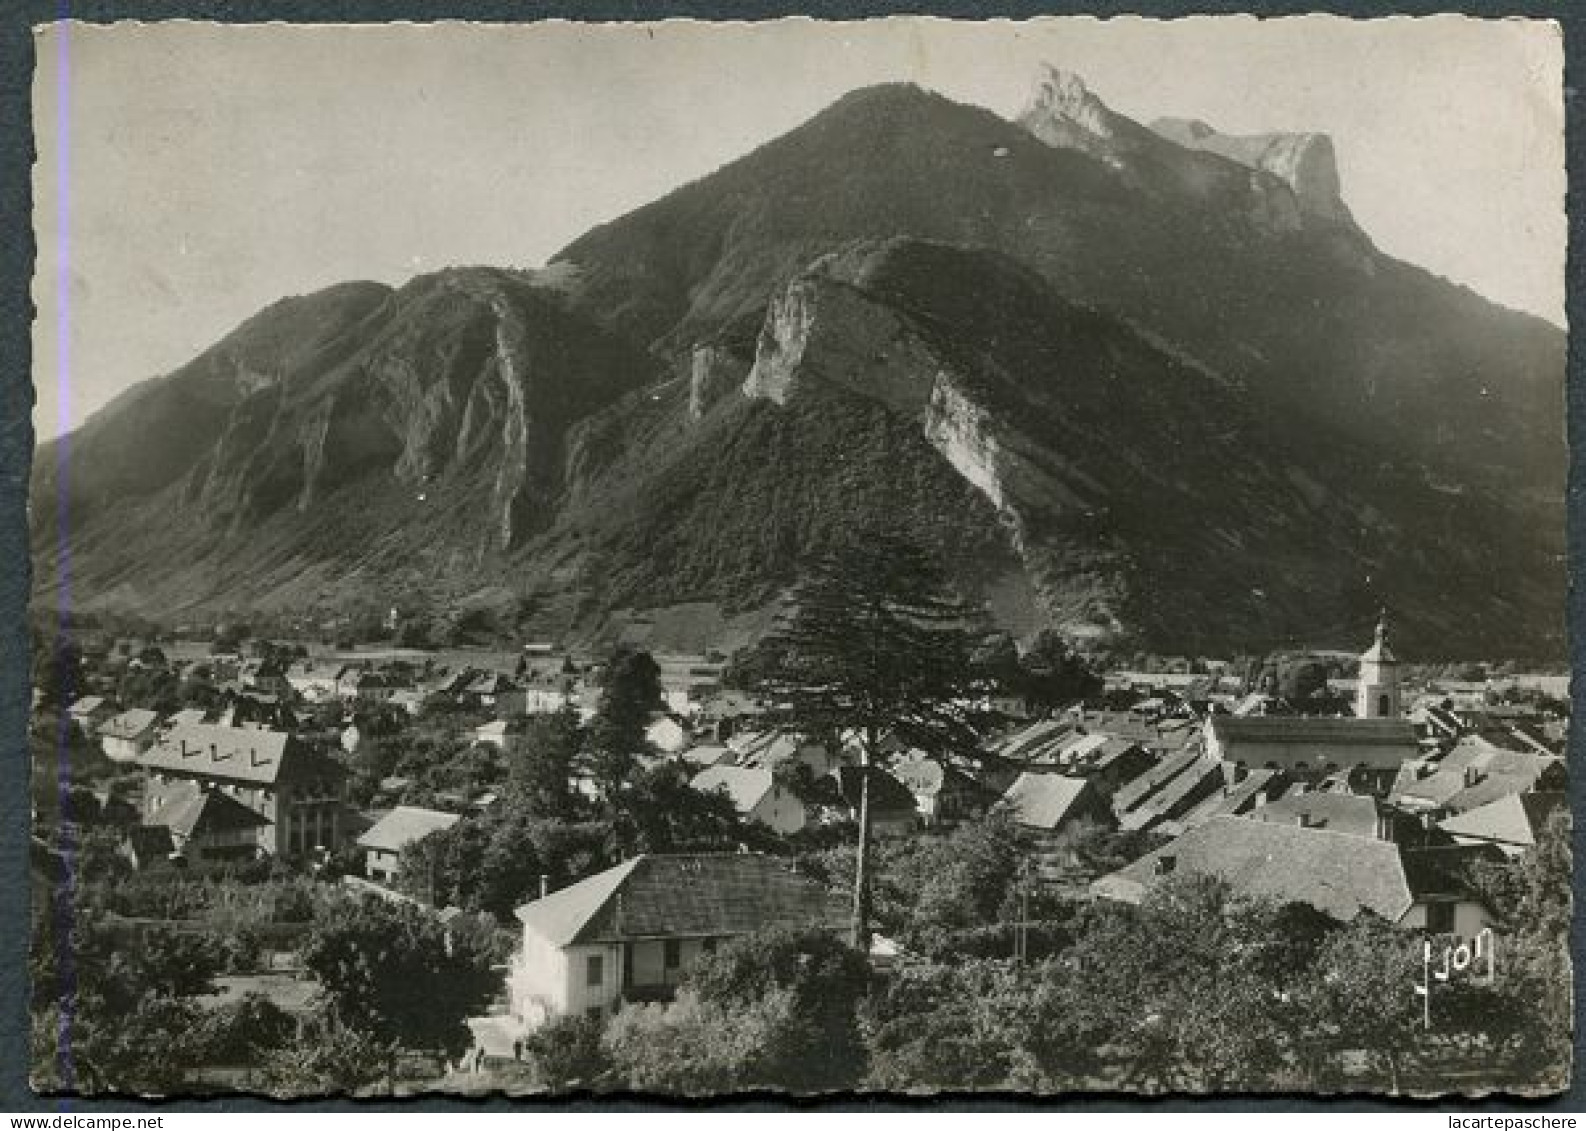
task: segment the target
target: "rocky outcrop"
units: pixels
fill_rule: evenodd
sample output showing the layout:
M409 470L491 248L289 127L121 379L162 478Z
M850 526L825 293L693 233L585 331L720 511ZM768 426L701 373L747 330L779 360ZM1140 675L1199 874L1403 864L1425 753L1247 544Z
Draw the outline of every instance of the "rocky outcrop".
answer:
M1223 134L1200 120L1164 118L1152 122L1149 127L1161 137L1188 149L1212 153L1277 177L1291 188L1301 208L1309 215L1336 223L1353 225L1353 217L1343 199L1332 138L1322 132L1276 133L1242 136Z
M724 346L700 344L694 347L690 355L688 412L691 420L697 421L725 396L729 395L746 380L751 363Z

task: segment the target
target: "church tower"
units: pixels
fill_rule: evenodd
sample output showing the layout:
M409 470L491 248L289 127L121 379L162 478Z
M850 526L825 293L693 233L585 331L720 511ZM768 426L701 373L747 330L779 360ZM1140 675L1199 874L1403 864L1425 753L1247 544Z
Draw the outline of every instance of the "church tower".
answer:
M1398 662L1387 645L1387 617L1385 609L1377 624L1374 643L1360 658L1355 713L1359 718L1398 718L1400 711L1400 693L1398 677Z

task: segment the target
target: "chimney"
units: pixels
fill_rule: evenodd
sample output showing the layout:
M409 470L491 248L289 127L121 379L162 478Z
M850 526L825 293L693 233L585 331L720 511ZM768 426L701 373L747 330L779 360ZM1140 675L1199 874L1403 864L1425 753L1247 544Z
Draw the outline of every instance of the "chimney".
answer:
M189 756L189 752L187 743L185 739L180 739L180 749L181 757L184 759Z
M540 874L539 879L539 898L543 899L547 897L549 893L549 878L548 874Z
M1472 787L1479 783L1482 779L1481 771L1477 766L1471 765L1465 768L1464 773L1464 784L1467 788Z
M1296 822L1297 826L1303 829L1313 827L1314 823L1313 815L1308 812L1299 812L1296 817Z
M1176 858L1173 854L1157 856L1153 865L1153 871L1156 876L1163 876L1173 873L1176 867Z
M1375 824L1376 839L1391 842L1395 839L1393 821L1390 813L1379 810L1376 814Z

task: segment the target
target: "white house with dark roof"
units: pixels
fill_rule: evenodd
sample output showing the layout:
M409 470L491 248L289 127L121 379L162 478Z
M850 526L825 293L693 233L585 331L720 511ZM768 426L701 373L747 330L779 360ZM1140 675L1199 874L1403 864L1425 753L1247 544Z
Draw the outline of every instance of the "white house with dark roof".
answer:
M460 820L459 815L415 806L398 806L385 815L358 838L356 844L365 851L365 872L370 878L382 883L390 883L400 876L399 860L402 850L432 834L450 828Z
M789 835L803 829L809 821L804 803L779 784L772 769L758 766L741 766L719 763L703 769L691 782L694 789L706 793L722 790L730 797L739 813L749 820L758 822L782 835Z
M125 763L135 761L138 755L153 745L156 738L159 719L157 713L151 710L135 708L123 712L103 722L98 730L102 748L106 756L113 761Z
M512 1023L526 1031L558 1015L611 1013L625 1000L660 1000L670 996L686 968L722 942L776 925L840 931L847 924L846 906L819 881L798 871L795 861L753 853L642 855L516 909L523 931L522 944L509 965L508 990Z
M138 756L137 763L155 785L185 780L217 789L256 812L269 823L257 830L261 850L281 857L300 857L320 849L333 850L340 845L345 833L344 798L346 771L340 764L284 732L260 728L191 724L169 728L157 743Z

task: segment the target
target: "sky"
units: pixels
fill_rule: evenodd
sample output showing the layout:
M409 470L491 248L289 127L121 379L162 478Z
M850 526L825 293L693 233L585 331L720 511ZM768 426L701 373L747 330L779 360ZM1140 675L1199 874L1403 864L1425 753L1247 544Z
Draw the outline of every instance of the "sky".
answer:
M1379 247L1507 305L1563 324L1565 246L1562 39L1552 23L1450 16L1362 21L1313 15L1299 18L1202 17L1169 21L1077 17L974 23L915 18L843 22L335 26L63 23L38 28L33 107L36 137L35 426L41 439L68 431L129 385L178 367L275 299L359 277L393 284L456 263L535 267L588 229L700 177L806 120L852 88L904 80L1013 117L1045 62L1077 72L1111 108L1140 120L1194 116L1225 132L1320 131L1333 136L1346 203Z

